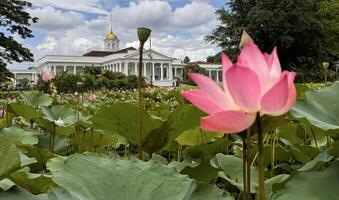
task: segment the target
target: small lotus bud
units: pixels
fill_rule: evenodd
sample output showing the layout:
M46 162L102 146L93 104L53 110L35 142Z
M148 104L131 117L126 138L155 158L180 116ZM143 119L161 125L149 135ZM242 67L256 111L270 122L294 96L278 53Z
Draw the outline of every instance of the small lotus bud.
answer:
M151 33L151 30L149 28L143 27L139 27L137 30L138 37L140 42L143 43L145 43L148 39Z
M324 62L322 63L324 70L326 70L327 71L329 66L329 62Z
M77 86L81 87L82 85L83 87L83 82L77 82Z

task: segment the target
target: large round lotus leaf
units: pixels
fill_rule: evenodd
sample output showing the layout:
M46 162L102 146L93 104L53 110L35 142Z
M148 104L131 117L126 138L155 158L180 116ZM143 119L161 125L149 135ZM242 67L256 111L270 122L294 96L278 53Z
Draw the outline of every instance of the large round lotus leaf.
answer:
M218 189L212 185L199 184L185 175L177 173L175 169L167 166L158 161L153 160L145 162L136 159L126 160L116 159L108 157L101 157L90 155L73 154L65 160L59 158L50 160L47 165L52 175L52 180L60 186L69 192L73 199L94 200L106 200L108 199L119 200L204 200L210 199L217 200L222 200L233 199L223 190ZM64 194L60 197L54 199L64 199Z
M243 190L243 163L242 159L239 158L232 155L228 155L220 154L220 153L215 156L215 158L211 159L211 165L215 167L216 168L220 168L222 171L219 172L219 177L223 178L229 182L233 185L237 187L241 190ZM258 169L254 167L251 166L251 179L250 188L252 193L256 193L255 192L258 186Z
M48 107L44 107L43 106L42 111L44 115L43 117L48 120L55 123L59 126L70 126L76 123L77 119L77 115L75 111L71 108L63 105L56 105L58 106Z
M339 192L338 188L339 184L339 161L337 161L324 171L320 172L303 172L299 173L290 179L286 184L283 189L276 191L273 195L272 199L275 200L333 200L337 200L339 196Z
M0 200L47 200L47 195L45 194L38 195L34 195L27 191L19 187L12 187L11 189L5 192L0 192Z
M305 100L298 100L296 104L292 110L292 115L297 118L306 118L311 124L324 130L339 129L339 102L338 104L339 96L339 83L335 83L330 86L323 88L319 90L311 90L306 92L305 95L307 99Z
M7 139L2 136L0 136L0 156L1 160L0 165L0 180L4 178L14 171L18 168L20 167L20 156L17 149L13 143Z
M32 106L37 107L50 106L52 103L52 99L50 95L41 93L36 91L20 91L19 93L23 100L28 104Z
M205 131L198 127L196 128L185 131L175 139L180 145L195 146L207 143L215 140L215 139L223 137L223 134L221 134L213 132Z
M134 105L126 103L117 103L112 105L100 107L93 117L93 125L95 129L102 130L108 133L114 133L119 134L125 137L129 142L133 144L137 144L138 140L138 132L139 128L138 121L138 108ZM143 111L143 136L145 137L149 134L156 129L160 128L163 122L161 120L153 118Z
M0 131L0 135L1 135L14 142L18 142L20 144L24 144L33 145L38 143L38 139L35 132L31 130L27 129L29 130L22 129L14 126L10 126L12 127L5 128Z
M10 111L16 114L16 115L24 117L27 121L30 121L31 119L38 118L40 115L41 117L41 111L37 108L27 104L17 103L12 103L10 104L9 105L9 111Z
M206 115L206 114L195 107L191 105L182 105L173 111L169 116L166 122L169 126L170 128L168 134L168 143L166 147L167 150L171 150L175 151L177 148L178 143L174 140L185 131L196 128L200 125L200 118Z
M171 130L169 133L169 139L172 141L176 139L182 133L187 130L193 129L200 125L200 118L207 115L195 107L191 105L183 105L174 110L168 118L167 121L171 126Z
M55 183L51 181L51 178L47 175L30 173L26 171L30 170L24 169L11 174L10 179L12 181L18 185L19 186L25 189L34 194L39 194L46 193L50 188L55 187L57 187Z

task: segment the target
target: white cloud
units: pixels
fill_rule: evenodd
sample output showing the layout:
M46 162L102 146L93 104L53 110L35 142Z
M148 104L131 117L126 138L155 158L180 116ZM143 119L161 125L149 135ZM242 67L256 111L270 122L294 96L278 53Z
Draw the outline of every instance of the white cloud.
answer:
M174 13L173 14L172 23L174 26L185 27L192 27L204 25L209 22L215 20L215 13L214 15L215 10L212 6L206 3L202 2L193 2L190 4L186 4L184 7L176 9Z
M56 8L59 8L68 10L79 11L87 13L103 14L107 14L108 13L102 6L100 0L27 0L30 2L35 6L42 7L48 6L52 6Z
M215 14L215 10L212 6L205 2L197 2L193 1L192 3L188 4L181 8L177 8L176 10L172 11L171 5L167 2L158 0L153 1L147 0L136 2L130 2L128 7L123 7L117 6L112 9L113 20L116 25L121 26L127 28L132 28L134 29L140 26L148 26L154 30L161 31L177 31L181 29L190 32L190 29L204 31L206 31L206 28L210 28L217 23ZM204 29L200 27L206 27Z
M28 11L32 16L37 17L39 18L38 23L33 24L33 28L45 29L46 30L68 29L73 28L79 24L83 24L85 19L83 15L79 13L71 11L64 11L58 10L50 6L45 7L32 9Z
M218 49L211 45L203 44L202 37L185 38L178 36L174 37L174 36L169 35L164 38L158 38L152 39L152 49L175 58L184 59L185 55L186 56L190 57L191 61L204 61L207 57L211 55L215 55L218 51ZM126 48L128 46L138 47L139 43L138 41L134 41L126 44ZM146 43L145 47L147 50L150 46Z
M41 43L37 46L37 50L41 51L42 50L54 50L57 46L57 42L55 38L50 36L47 36L42 43Z
M189 56L192 61L205 60L207 56L217 53L219 49L211 45L203 44L202 36L209 33L216 26L217 22L213 7L205 2L198 2L194 1L180 8L173 10L169 2L157 0L151 1L147 0L130 2L127 7L118 6L112 7L113 23L113 30L118 36L121 42L120 47L133 46L138 47L136 28L140 26L149 26L152 30L152 48L166 55L183 59L185 56ZM39 3L45 7L31 9L30 13L37 13L45 18L35 27L44 30L44 38L40 44L32 50L36 59L44 55L49 54L82 55L88 48L103 46L103 38L109 32L110 17L107 15L101 15L85 20L82 13L70 11L61 11L55 8L66 8L72 10L65 0L57 1L61 5L56 6L49 0L31 0ZM98 7L98 2L107 0L82 0L83 5ZM78 2L79 1L66 1L69 2ZM48 7L54 5L54 8Z

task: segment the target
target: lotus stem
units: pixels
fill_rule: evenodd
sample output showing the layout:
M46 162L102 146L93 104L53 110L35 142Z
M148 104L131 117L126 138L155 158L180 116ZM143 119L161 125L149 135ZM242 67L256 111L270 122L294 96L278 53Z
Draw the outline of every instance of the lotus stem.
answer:
M249 196L248 189L248 181L247 176L248 172L247 165L248 162L247 151L247 132L246 130L241 133L241 134L243 146L243 151L242 149L243 155L243 159L242 157L243 163L243 198L244 200L248 200L248 194Z
M275 142L276 144L275 136L275 131L272 131L271 137L272 135L271 142L271 172L274 177L275 160Z
M246 168L247 172L246 175L247 182L248 196L250 200L251 190L250 184L251 182L251 164L250 160L251 144L251 134L250 129L251 128L247 129L246 138L246 162L247 160L246 164Z
M259 164L259 200L265 200L265 192L264 177L265 173L264 158L264 152L263 137L262 126L260 117L260 113L259 112L257 113L256 122L258 134L258 146Z
M51 152L54 153L55 140L56 130L56 126L53 122L52 133L52 139L51 148Z
M313 137L315 142L316 148L320 148L318 146L317 139L315 135L312 127L310 127L311 133Z
M52 152L52 132L50 132L49 137L49 152Z
M142 59L143 54L143 50L144 42L140 42L139 56L139 60L138 79L138 122L139 134L138 151L138 155L139 159L142 159L142 155L143 137L143 128L142 117L143 119L142 112L142 73L142 63L143 57Z

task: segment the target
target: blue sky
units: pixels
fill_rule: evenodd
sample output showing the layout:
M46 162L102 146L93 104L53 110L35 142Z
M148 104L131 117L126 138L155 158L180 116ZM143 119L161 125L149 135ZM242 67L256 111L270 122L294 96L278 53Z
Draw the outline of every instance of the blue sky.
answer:
M225 0L135 0L131 1L125 0L26 0L31 2L34 6L27 11L32 15L40 18L39 22L31 27L36 38L25 40L20 40L26 47L30 48L36 60L45 55L82 55L91 47L103 47L103 39L110 29L110 15L112 15L113 21L113 30L120 40L120 47L138 46L136 28L140 26L146 26L152 28L152 48L162 53L174 57L181 58L188 56L194 61L205 60L207 56L217 53L220 49L215 46L207 44L203 42L203 36L210 33L218 24L217 17L214 12L217 8L221 8L225 4ZM13 64L10 68L24 68L35 64Z

